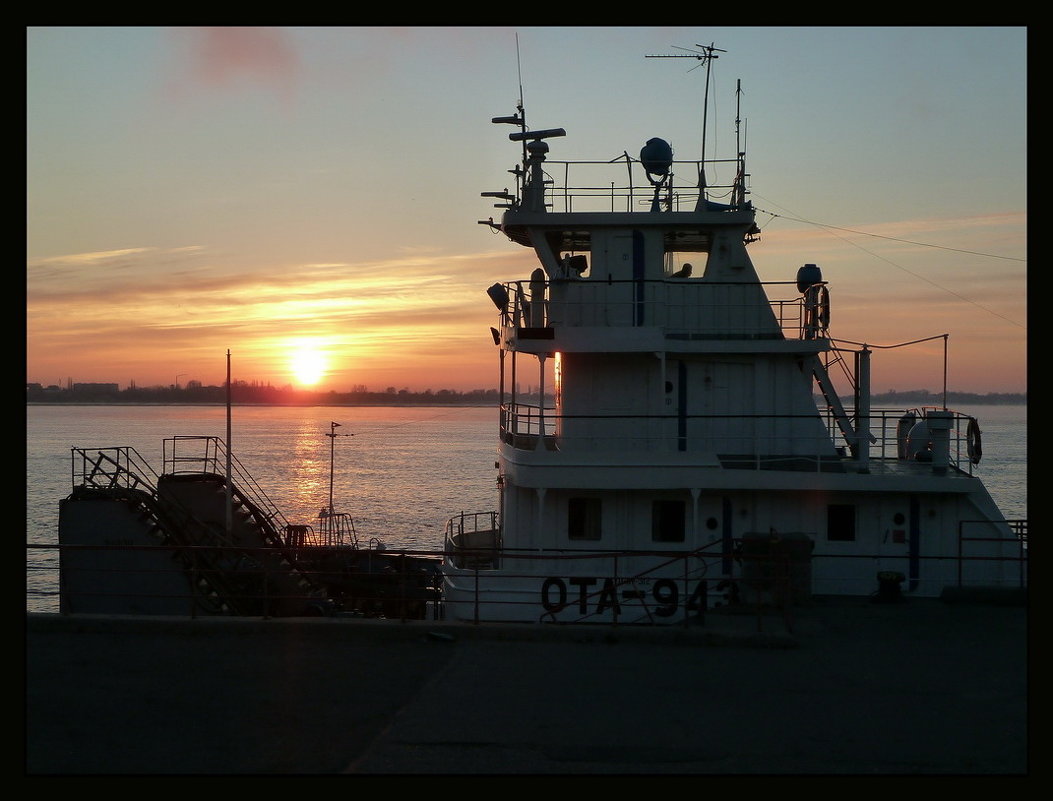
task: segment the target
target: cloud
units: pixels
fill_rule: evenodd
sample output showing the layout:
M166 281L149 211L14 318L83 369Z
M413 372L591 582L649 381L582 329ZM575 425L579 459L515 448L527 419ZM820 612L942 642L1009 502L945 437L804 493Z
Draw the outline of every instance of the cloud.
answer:
M272 91L285 101L291 101L300 75L300 58L290 35L282 29L258 27L193 27L173 29L170 38L174 44L179 62L174 88L177 93L192 93L200 88L217 89L229 89L247 81Z

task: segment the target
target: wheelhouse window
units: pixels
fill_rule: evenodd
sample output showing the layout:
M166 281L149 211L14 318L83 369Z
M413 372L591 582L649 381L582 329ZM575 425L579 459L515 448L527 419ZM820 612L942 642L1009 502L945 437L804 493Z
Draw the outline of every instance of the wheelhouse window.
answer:
M652 504L652 542L681 542L685 541L686 525L686 506L683 500L655 500Z
M601 540L601 500L596 498L572 497L568 501L568 519L567 524L568 536L570 540Z
M854 505L833 504L828 506L827 521L827 540L832 541L855 541L856 537L855 514L855 509Z

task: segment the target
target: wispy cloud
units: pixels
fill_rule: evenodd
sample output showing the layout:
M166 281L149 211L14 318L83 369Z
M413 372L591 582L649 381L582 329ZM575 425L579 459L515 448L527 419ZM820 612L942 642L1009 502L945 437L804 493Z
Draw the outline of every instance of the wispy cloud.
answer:
M434 359L477 347L481 359L495 312L484 292L499 270L509 269L508 252L455 255L408 255L381 262L357 263L320 263L218 274L211 268L209 254L198 248L140 248L104 253L78 254L38 261L30 265L27 304L29 351L40 370L58 371L74 347L122 372L148 382L158 351L168 360L202 359L236 342L241 352L243 367L262 377L282 370L284 344L307 337L325 343L333 363L383 364L383 353L397 347L399 353ZM515 266L513 274L522 273L530 259L524 253L522 266Z
M168 86L170 96L186 97L203 88L220 91L243 88L246 83L266 89L287 103L293 100L301 66L299 56L290 35L281 29L258 27L191 27L170 29L170 37L177 59L177 65Z

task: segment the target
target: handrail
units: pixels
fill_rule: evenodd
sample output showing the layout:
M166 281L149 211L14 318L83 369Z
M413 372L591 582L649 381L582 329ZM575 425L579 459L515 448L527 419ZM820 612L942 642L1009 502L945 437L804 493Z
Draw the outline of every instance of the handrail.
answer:
M65 545L50 543L26 543L27 553L35 553L110 552L154 551L181 556L182 562L173 562L171 570L183 570L182 564L211 565L202 569L201 577L212 578L223 566L222 559L245 552L246 548L212 545L187 545L172 543L143 546L111 545ZM265 570L257 566L247 565L241 574L242 578L255 578L259 593L254 593L244 585L231 587L227 597L235 603L224 611L207 595L188 589L185 608L189 617L204 614L227 614L269 617L269 610L261 602L269 597ZM34 608L26 611L59 612L58 606L48 609L47 599L57 597L59 585L59 560L27 560L27 572L56 575L54 582L36 581L27 584L27 600ZM668 561L684 560L686 567L701 555L694 551L631 551L588 552L564 548L563 558L569 562L585 559L621 559L651 555ZM997 557L1003 562L1020 564L1020 577L1005 587L1027 588L1027 548L1021 548L1019 554ZM439 560L445 552L425 550L392 550L386 555ZM504 555L520 560L553 559L560 554L541 555L528 549L505 549ZM973 556L963 553L956 557L920 557L921 562L953 560L961 565L989 560L993 557ZM837 559L871 563L887 554L843 554ZM728 593L739 586L744 578L740 575L720 576L720 582L730 581L723 589ZM273 553L278 549L256 548L248 550L262 561L263 554ZM1007 521L1012 527L1023 531L1026 545L1026 520ZM725 558L726 550L715 550L700 556L709 559ZM320 598L305 592L296 599L316 603ZM397 595L384 595L393 610L397 608L399 599ZM776 570L786 560L780 555L769 560ZM714 581L696 573L689 573L689 580ZM315 579L322 579L323 570L308 570ZM505 577L513 580L521 575L505 572ZM706 588L720 593L721 587L711 584ZM436 605L432 612L437 620L441 613ZM691 603L691 598L679 598L681 604ZM102 594L121 594L117 591L102 590ZM821 558L835 558L832 554Z
M221 438L213 436L194 436L186 435L164 439L164 473L169 474L209 473L221 476L225 474L226 446ZM232 470L232 486L241 488L241 497L250 502L262 520L266 520L275 532L288 529L289 522L277 506L232 452L230 459ZM178 453L178 446L182 443L195 443L203 446L203 451L186 457ZM198 469L175 469L181 465L199 465Z
M41 550L70 555L77 553L156 553L172 555L171 568L144 565L107 567L96 564L73 563L67 558L61 568L66 577L53 583L56 590L63 584L62 593L68 593L78 574L99 574L106 578L93 584L91 589L77 588L76 599L171 600L174 608L183 609L188 617L207 615L252 617L341 615L340 600L317 594L314 588L323 585L332 574L332 569L322 564L299 569L308 580L297 593L276 584L268 565L281 555L281 549L266 547L225 546L202 544L190 545L167 542L150 545L27 544L27 551ZM435 620L441 617L437 585L429 590L429 583L439 575L423 576L414 568L422 559L439 565L440 553L426 551L395 551L384 553L395 571L383 573L355 597L356 609L346 609L345 616L363 617L377 614L400 619L419 619L421 614L412 614L423 602ZM170 590L153 593L133 590L110 577L122 571L137 575L175 571L188 577L186 595L172 595ZM59 567L27 566L27 570L58 572ZM331 555L333 549L303 549L309 554L315 550L323 555ZM66 608L52 610L66 614L76 614L78 610ZM214 591L202 592L201 582L207 583ZM27 600L35 593L27 587ZM368 558L369 552L361 550L362 558Z
M739 323L741 336L755 336L758 315L756 298L752 296L737 301L729 293L736 289L792 285L789 281L758 282L705 280L701 278L622 279L598 280L587 278L546 279L543 287L545 300L540 306L540 327L575 329L585 327L614 328L625 327L632 318L628 311L642 305L649 326L664 329L668 337L711 333L712 337L734 338L736 331L732 326ZM500 320L503 327L538 326L538 309L533 309L534 293L542 289L541 281L517 280L498 284L503 290ZM809 308L803 296L786 299L768 298L765 306L774 317L779 329L771 335L789 339L812 340L817 338L815 326L809 324ZM646 288L641 301L638 294L626 294L642 286ZM817 333L826 336L825 327ZM741 308L742 314L732 313Z
M109 486L146 487L148 491L155 491L158 477L143 457L131 446L111 446L102 448L85 448L75 447L71 449L72 483L74 487L78 486L78 476L81 485L96 487ZM112 472L108 472L107 466L112 466Z
M232 547L224 531L199 520L173 496L161 497L158 488L161 478L134 448L119 446L105 449L72 448L74 492L78 492L77 477L79 460L82 489L94 492L102 491L139 506L157 523L163 543L183 546ZM231 463L237 466L235 473L240 483L231 482L232 499L249 511L263 541L280 551L279 561L266 567L270 575L295 573L297 568L283 536L290 528L284 517L232 454ZM165 463L173 475L218 475L217 466L225 456L221 441L215 437L176 437L165 441ZM235 572L228 566L218 569L206 552L195 552L195 562L183 566L192 575L195 588L232 614L243 613L231 584ZM204 444L204 450L192 456L180 456L177 445L186 441ZM196 463L198 469L176 470L177 466ZM98 458L93 460L88 454L90 450L97 450ZM281 529L275 526L274 520L281 520ZM239 551L244 557L246 550L243 546Z
M632 166L642 162L626 153L612 160L567 160L545 159L545 201L553 212L606 211L631 211L649 212L652 208L655 188L648 183L634 184ZM705 192L707 199L718 196L733 196L737 189L744 189L736 178L730 183L713 182L700 191L697 181L704 166L708 166L711 172L723 165L739 166L738 159L707 159L703 160L672 160L667 184L658 198L665 211L695 210L701 191ZM689 176L689 182L675 187L674 180L678 166ZM749 207L732 204L727 206L727 210ZM516 198L512 206L517 208L522 198ZM585 179L575 177L585 174Z
M966 543L972 542L985 543L1006 543L1005 538L985 537L970 537L965 534L966 527L974 525L984 525L989 521L978 520L963 520L958 522L958 554L957 567L958 587L964 586L963 575L963 569L966 559L964 552ZM1020 563L1019 587L1023 589L1026 585L1026 569L1028 545L1027 520L1016 519L1005 521L1016 537L1018 550L1018 555L1014 560ZM994 557L976 556L971 559L988 561L1001 557Z
M657 413L627 414L609 413L561 414L551 399L540 405L532 397L529 402L506 400L500 407L500 434L504 442L522 450L535 450L539 435L552 442L545 450L567 454L581 450L624 449L627 440L631 440L642 450L651 453L670 453L679 450L679 438L669 438L668 432L648 428L675 425L681 422L703 425L708 421L738 421L750 427L738 433L711 433L703 429L685 436L683 443L688 451L701 447L717 453L736 454L734 467L769 468L792 460L795 471L802 469L801 463L806 462L816 471L828 470L834 462L849 466L857 461L849 455L850 445L829 408L817 409L816 413L782 414L750 413ZM889 464L910 464L900 452L899 422L913 411L922 420L926 406L911 409L871 408L866 421L875 440L870 444L869 458ZM968 425L972 416L951 410L952 426L949 437L949 464L967 475L972 475L974 466L969 454ZM777 421L815 421L817 413L825 431L821 436L814 431L765 433L756 426ZM574 425L591 424L587 431L575 432ZM850 406L846 411L855 420L855 410Z

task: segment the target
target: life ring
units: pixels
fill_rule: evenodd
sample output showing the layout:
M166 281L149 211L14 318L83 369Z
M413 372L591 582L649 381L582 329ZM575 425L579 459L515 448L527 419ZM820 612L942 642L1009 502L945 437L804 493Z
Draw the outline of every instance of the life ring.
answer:
M817 309L817 318L821 330L825 330L828 328L830 319L830 309L828 288L824 285L818 286Z
M979 464L982 456L982 451L981 432L976 419L970 416L967 431L967 449L969 458L972 464Z

